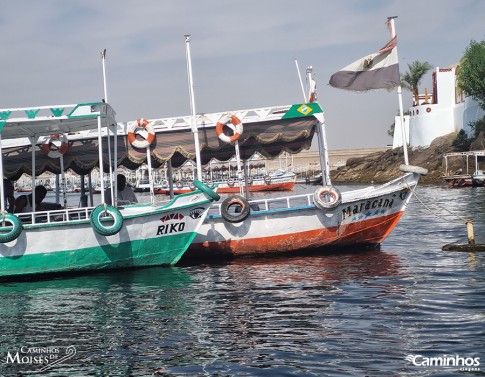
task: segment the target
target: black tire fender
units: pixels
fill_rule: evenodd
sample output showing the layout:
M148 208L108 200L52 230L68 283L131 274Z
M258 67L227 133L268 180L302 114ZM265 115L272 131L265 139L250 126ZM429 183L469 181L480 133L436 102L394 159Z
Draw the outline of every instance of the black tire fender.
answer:
M222 202L221 207L221 214L223 218L227 221L231 223L238 223L244 221L250 214L250 205L248 201L242 196L237 194L229 196Z

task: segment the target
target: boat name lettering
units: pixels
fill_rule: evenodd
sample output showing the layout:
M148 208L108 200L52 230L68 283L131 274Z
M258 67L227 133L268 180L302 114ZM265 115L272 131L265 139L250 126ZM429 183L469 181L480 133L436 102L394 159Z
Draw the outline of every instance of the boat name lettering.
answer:
M166 224L158 226L157 234L155 235L162 235L174 233L178 233L183 231L185 227L185 222L178 222L176 223Z
M356 204L353 206L348 206L342 210L343 214L343 219L362 212L368 210L378 208L391 208L395 199L387 199L379 198L381 199L376 199L372 201L370 200Z

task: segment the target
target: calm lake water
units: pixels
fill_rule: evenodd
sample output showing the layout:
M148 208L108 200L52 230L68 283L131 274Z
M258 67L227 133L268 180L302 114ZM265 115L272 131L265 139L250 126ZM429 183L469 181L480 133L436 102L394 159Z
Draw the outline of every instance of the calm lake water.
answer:
M453 188L420 186L402 220L378 251L350 250L339 253L270 258L243 259L227 262L200 264L185 264L172 268L156 268L32 282L0 283L0 376L36 375L59 376L408 376L440 376L485 375L485 253L442 252L445 243L466 243L466 227L460 216L474 218L477 242L485 244L485 188ZM314 190L312 186L297 186L297 191Z

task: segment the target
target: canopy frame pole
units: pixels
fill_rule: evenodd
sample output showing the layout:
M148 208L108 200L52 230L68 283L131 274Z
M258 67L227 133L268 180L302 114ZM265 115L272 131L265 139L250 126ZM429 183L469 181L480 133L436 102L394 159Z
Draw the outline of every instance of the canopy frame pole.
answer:
M170 159L168 159L166 165L167 163L167 178L169 186L169 195L170 199L173 199L174 198L174 194L173 175L173 169L172 164Z
M99 116L97 117L98 129L98 153L99 163L100 179L101 199L101 203L106 203L105 198L104 175L103 158L102 149L102 145L101 124L101 117Z
M326 138L325 124L324 121L323 114L319 114L322 115L322 119L319 123L316 129L317 135L318 145L319 151L320 165L322 177L322 186L331 185L330 170L328 154L328 150ZM312 78L312 71L313 69L310 65L306 70L308 82L311 82Z
M117 149L118 141L117 134L118 128L116 123L110 126L112 126L114 130L113 150L113 156L114 172L114 176L117 180L118 170L118 160ZM117 193L117 188L116 191Z
M88 176L88 182L89 192L90 206L93 206L93 195L92 178L91 171L89 171Z
M35 184L35 174L36 170L35 157L35 142L37 138L36 136L29 138L31 142L32 148L31 158L32 164L31 186L32 188L32 207L34 213L36 210L35 205L36 201Z
M117 177L113 172L113 167L112 158L110 134L111 132L111 125L107 124L106 131L107 135L108 151L108 157L109 167L110 181L111 199L112 197L111 203L112 205L117 206L118 199L117 184Z
M2 149L1 130L0 132L0 179L1 177L0 188L1 192L4 193L5 191L4 183L3 179L4 175L3 162L3 153ZM5 215L5 195L0 195L0 208L2 216L2 226L4 226L4 222L5 218L4 213Z
M64 208L68 207L67 206L66 189L66 184L64 168L64 162L62 153L59 157L60 163L62 188L63 190L63 200Z
M154 185L152 169L151 151L150 144L146 147L146 150L147 162L148 168L149 184L150 196L152 205L154 205L155 200L154 195Z

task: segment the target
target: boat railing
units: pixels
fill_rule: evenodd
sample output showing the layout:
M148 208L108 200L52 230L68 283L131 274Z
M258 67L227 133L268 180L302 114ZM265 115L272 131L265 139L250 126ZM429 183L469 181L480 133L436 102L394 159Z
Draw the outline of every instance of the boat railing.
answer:
M251 212L257 212L277 210L292 209L299 207L308 206L313 206L313 194L301 194L301 195L274 197L265 199L251 200L249 201L251 210ZM222 215L221 210L222 202L220 203L215 203L211 208L208 215Z
M54 223L58 224L63 222L67 222L79 220L88 220L90 214L95 207L84 207L82 208L71 208L55 210L43 211L38 211L34 212L24 213L17 214L18 218L22 221L23 224L43 224Z

